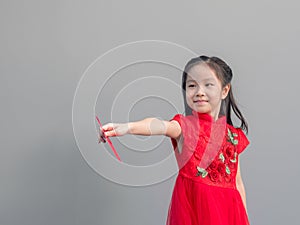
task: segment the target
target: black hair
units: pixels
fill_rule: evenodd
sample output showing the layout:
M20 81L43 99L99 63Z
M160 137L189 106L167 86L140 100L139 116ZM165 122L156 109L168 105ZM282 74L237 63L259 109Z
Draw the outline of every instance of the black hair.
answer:
M221 81L222 87L223 87L231 83L233 75L231 68L221 59L217 57L209 57L203 55L189 60L184 69L182 77L182 88L184 101L185 111L185 115L192 115L192 109L188 105L186 99L186 81L188 72L192 67L201 63L205 63L211 69L214 71L217 77ZM241 122L240 128L244 130L248 133L248 125L244 117L238 107L235 99L233 95L232 86L230 86L229 92L226 98L222 102L220 112L220 114L226 115L227 123L233 126L233 123L231 117L231 109L237 117Z

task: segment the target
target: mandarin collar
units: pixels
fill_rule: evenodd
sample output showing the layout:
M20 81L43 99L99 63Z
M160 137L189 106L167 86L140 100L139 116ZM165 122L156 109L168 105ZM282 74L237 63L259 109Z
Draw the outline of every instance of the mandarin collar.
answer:
M208 121L209 122L217 122L217 123L221 122L221 123L225 120L226 122L226 117L224 116L219 117L216 121L214 121L214 119L210 114L206 113L201 113L194 110L192 110L192 114L196 117L202 120Z

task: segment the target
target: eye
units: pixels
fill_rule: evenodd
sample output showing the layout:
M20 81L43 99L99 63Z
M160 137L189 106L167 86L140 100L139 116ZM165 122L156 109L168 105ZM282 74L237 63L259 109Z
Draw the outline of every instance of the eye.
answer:
M205 86L209 87L210 86L214 86L214 84L212 83L206 83Z
M195 87L195 85L194 84L190 84L190 85L187 86L189 87Z

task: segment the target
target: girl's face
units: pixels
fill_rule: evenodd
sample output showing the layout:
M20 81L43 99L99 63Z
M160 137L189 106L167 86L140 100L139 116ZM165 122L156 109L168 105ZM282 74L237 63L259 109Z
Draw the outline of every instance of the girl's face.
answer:
M220 111L221 103L222 99L225 99L230 89L230 85L228 84L223 88L221 82L217 77L215 73L209 66L204 63L200 63L192 67L188 72L186 83L186 99L187 103L191 109L197 112L202 113L207 113L211 115L215 120L217 119Z

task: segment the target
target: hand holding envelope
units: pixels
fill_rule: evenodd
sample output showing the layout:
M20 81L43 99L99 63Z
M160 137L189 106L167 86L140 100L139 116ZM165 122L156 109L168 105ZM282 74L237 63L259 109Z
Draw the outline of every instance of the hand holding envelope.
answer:
M98 117L97 115L96 118L96 119L98 123L100 128L99 131L99 139L98 143L102 142L106 143L106 141L107 141L112 150L119 161L121 161L121 159L118 153L112 143L108 136L106 134L106 127L105 129L103 128L99 118ZM111 133L110 137L111 136L120 136L121 134L118 135L118 133L114 132L114 134L112 130L113 126L109 126L110 129L109 130Z

